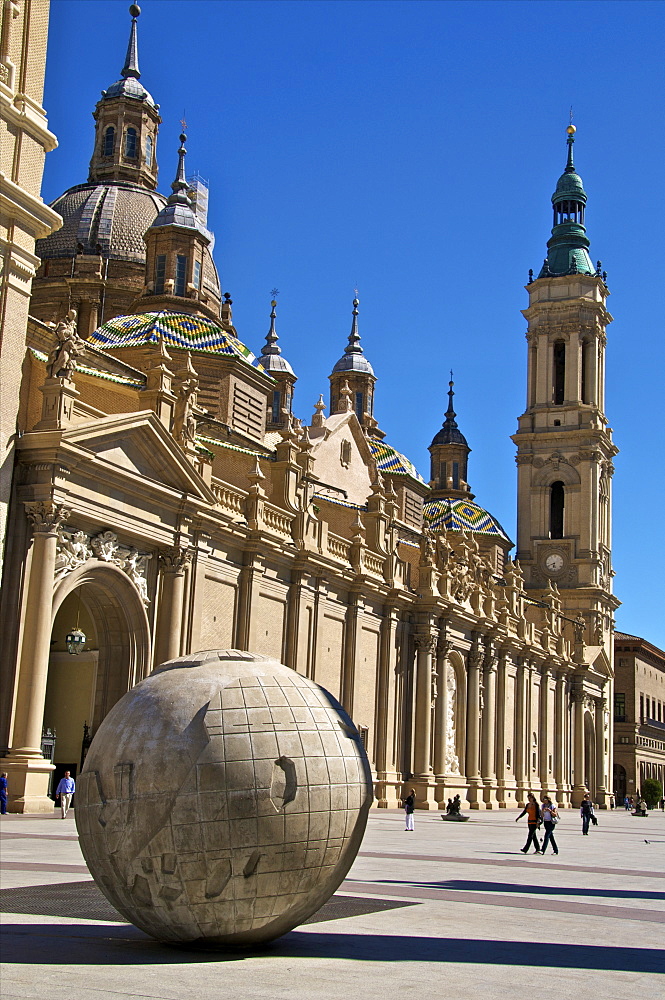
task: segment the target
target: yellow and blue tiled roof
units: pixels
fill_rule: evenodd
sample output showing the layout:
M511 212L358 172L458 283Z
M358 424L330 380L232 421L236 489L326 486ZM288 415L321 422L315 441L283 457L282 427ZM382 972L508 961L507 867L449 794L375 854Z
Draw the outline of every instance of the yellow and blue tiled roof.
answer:
M181 313L163 311L116 317L101 326L89 337L89 341L105 350L121 347L135 347L158 342L162 339L166 347L203 352L212 354L238 356L251 364L256 362L255 357L248 348L213 321L204 317ZM261 369L260 363L253 366Z
M412 463L407 458L385 443L368 439L368 443L379 472L400 475L408 475L420 482L425 482Z
M455 531L470 531L483 534L498 536L509 542L507 534L496 519L490 514L478 505L470 500L457 498L433 498L423 500L423 515L424 525L434 531L443 529Z

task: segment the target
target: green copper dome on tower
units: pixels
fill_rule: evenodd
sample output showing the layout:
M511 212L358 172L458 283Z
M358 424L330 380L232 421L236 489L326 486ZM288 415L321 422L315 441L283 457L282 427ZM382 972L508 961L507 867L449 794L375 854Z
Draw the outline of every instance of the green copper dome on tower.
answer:
M576 129L572 124L567 127L568 156L564 172L559 179L552 200L554 214L552 235L547 245L548 251L538 278L568 275L577 273L593 275L597 272L593 266L588 252L589 244L584 223L584 216L587 197L583 185L582 179L576 171L573 159L573 147Z

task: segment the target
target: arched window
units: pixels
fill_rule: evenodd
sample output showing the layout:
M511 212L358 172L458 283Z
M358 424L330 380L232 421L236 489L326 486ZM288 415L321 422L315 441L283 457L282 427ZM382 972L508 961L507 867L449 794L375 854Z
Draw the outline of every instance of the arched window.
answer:
M358 420L362 423L363 418L364 406L364 401L363 394L361 391L355 393L355 410Z
M278 389L273 391L272 406L272 423L279 423L281 414L281 393Z
M179 296L184 296L186 291L187 264L188 260L187 256L178 254L176 257L175 294Z
M153 140L150 134L146 137L145 150L145 156L146 166L150 168L152 167L153 153Z
M125 137L125 157L131 159L135 159L137 155L137 130L131 127L126 130Z
M103 149L102 151L104 156L112 156L114 151L115 143L115 130L113 126L109 126L104 132L103 143Z
M565 376L566 346L564 341L556 341L553 346L553 401L555 405L560 405L564 403L565 385Z
M564 538L564 485L562 481L553 482L550 488L550 538Z
M155 263L155 273L154 290L155 294L161 294L164 292L165 282L166 260L166 255L157 255Z

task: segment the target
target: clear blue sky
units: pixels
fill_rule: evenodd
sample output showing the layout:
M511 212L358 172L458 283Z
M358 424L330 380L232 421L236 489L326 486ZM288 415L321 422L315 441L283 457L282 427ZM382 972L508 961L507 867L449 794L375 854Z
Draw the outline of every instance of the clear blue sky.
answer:
M525 404L525 290L528 268L540 268L551 226L551 192L565 164L565 129L572 104L577 128L576 163L588 193L587 225L593 260L602 259L611 292L607 366L607 413L619 447L614 484L614 561L618 627L665 647L663 408L664 339L662 238L665 231L662 172L665 153L663 128L665 4L653 2L473 2L385 2L144 0L139 25L141 80L161 106L160 190L170 193L183 109L188 123L188 166L210 180L210 217L223 289L231 292L239 337L258 354L268 328L270 290L279 288L278 325L281 347L297 373L295 412L307 421L320 391L328 399L328 375L347 342L354 286L359 287L362 345L378 376L375 413L391 444L408 455L429 479L428 445L443 421L449 368L455 369L457 419L471 446L469 479L477 498L515 538L515 463L511 435ZM86 180L93 139L92 111L102 89L120 77L129 29L128 4L114 0L55 0L52 4L45 107L61 146L47 157L43 196L50 201L68 187Z

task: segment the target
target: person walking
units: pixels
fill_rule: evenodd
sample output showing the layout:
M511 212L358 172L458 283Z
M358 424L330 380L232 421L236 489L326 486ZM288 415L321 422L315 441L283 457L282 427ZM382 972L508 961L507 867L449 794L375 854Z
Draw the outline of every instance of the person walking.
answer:
M559 851L554 836L554 828L559 819L557 806L554 804L549 796L545 795L542 798L541 812L543 825L545 829L545 835L542 846L542 855L546 853L547 846L551 843L553 854L558 855Z
M60 797L61 813L61 818L65 819L71 803L72 796L75 791L75 780L70 776L70 771L66 770L56 789L56 798Z
M406 825L405 828L406 831L414 831L414 820L415 796L415 789L412 788L408 796L406 797L404 806L405 810Z
M8 776L7 772L2 772L0 775L0 814L4 816L7 812L7 798Z
M527 804L522 812L516 819L516 823L526 814L528 817L528 836L526 844L521 850L522 853L527 854L531 844L534 844L536 854L542 854L537 836L537 830L540 824L541 814L539 805L533 793L529 792L527 796Z
M587 792L585 794L580 807L580 813L582 820L582 833L585 837L588 835L589 825L594 815L593 805L590 798L590 794Z

